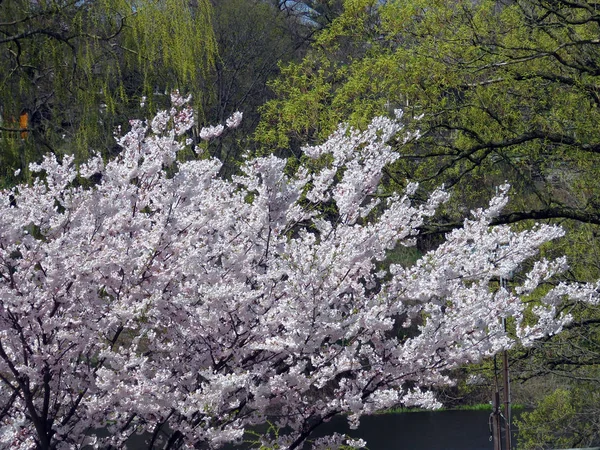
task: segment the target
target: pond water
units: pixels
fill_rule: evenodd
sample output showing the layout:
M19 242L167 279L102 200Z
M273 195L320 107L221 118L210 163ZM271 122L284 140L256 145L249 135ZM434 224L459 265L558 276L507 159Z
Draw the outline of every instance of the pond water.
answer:
M493 450L493 445L490 439L490 434L488 422L490 413L486 411L445 411L431 412L425 411L421 412L383 414L371 416L362 416L359 428L355 430L350 430L344 417L337 417L319 427L311 438L315 438L336 432L347 434L354 438L361 438L367 441L368 450ZM138 436L128 441L128 448L135 450L146 449L144 443L148 436ZM225 450L246 450L250 447L249 443L235 446L226 446Z
M345 420L339 417L324 425L315 434L320 436L334 432L347 433L353 437L366 440L369 450L493 450L493 445L490 439L490 433L488 423L490 412L486 411L449 411L429 412L419 412L392 414L385 414L362 417L360 427L356 430L349 430Z

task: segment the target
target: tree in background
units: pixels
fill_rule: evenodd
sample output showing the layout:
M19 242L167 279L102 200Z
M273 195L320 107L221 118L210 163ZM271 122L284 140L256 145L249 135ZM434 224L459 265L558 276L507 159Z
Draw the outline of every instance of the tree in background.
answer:
M563 448L585 448L597 444L600 433L600 412L598 408L600 400L596 385L593 383L585 387L576 389L558 388L553 392L545 397L534 411L522 413L517 422L519 431L519 449L528 450L541 450L558 447Z
M169 449L202 444L215 448L241 439L247 427L270 421L283 432L261 436L261 446L299 449L320 424L343 412L354 426L362 415L399 404L436 407L432 387L450 383L447 370L481 359L518 342L526 344L558 331L572 319L561 308L567 296L571 302L598 302L598 284L559 284L543 291L535 307L521 301L566 267L564 259L535 258L541 245L564 234L558 226L540 225L518 232L505 225L489 226L507 202L507 185L482 209L445 237L445 242L409 267L380 265L389 251L398 245L412 246L418 229L449 196L438 189L424 202L411 202L416 185L381 202L376 195L383 168L400 156L387 142L410 137L397 119L376 118L363 133L342 125L323 145L305 148L306 163L292 171L285 160L272 156L246 160L242 174L229 181L219 178L220 162L212 158L177 162L177 155L189 141L185 134L195 123L192 110L178 94L173 96L173 107L147 122L132 121L132 129L118 141L123 150L106 164L99 155L76 169L70 156L60 162L51 154L31 169L44 172L44 177L0 193L0 415L2 422L0 441L9 448L70 448L93 444L120 447L134 434L146 431L147 447ZM314 447L364 446L363 442L337 435L315 440ZM532 263L518 286L498 287L497 280L527 263ZM223 124L200 130L202 138L216 138L225 128ZM226 119L227 128L239 125L240 113ZM511 318L510 332L502 326L500 318ZM94 435L98 428L108 429L107 438ZM320 213L325 202L336 215Z
M241 132L224 137L212 145L205 145L208 155L219 156L223 163L222 173L229 175L238 168L240 155L252 145L239 139L251 134L258 121L257 108L273 96L266 86L266 81L279 73L279 63L300 58L315 29L284 8L259 0L244 1L238 0L187 2L179 0L135 3L116 0L98 0L89 2L70 2L58 4L25 1L0 4L0 11L7 20L0 23L0 51L4 52L2 83L0 87L1 136L3 140L1 185L7 186L17 181L13 176L14 170L21 168L20 180L28 177L28 162L37 161L47 150L61 155L64 149L76 149L78 161L83 161L91 151L99 150L107 154L118 150L112 138L113 131L126 124L127 118L141 113L150 114L166 104L169 90L176 88L193 94L200 126L223 120L237 110L245 111L245 120ZM194 157L186 153L182 158Z
M596 160L600 147L594 125L598 120L596 74L598 21L593 9L585 2L549 2L521 1L504 3L495 1L471 2L368 1L347 1L344 13L319 35L308 56L300 63L291 63L272 86L279 98L264 106L263 129L258 129L257 138L266 144L287 147L289 143L316 142L325 138L343 117L349 117L352 124L365 126L375 115L401 107L414 116L424 115L417 125L425 137L405 150L395 172L398 177L461 186L463 200L475 202L489 194L491 178L507 177L524 194L519 196L519 214L505 219L511 221L560 217L598 225L600 221L594 187Z
M273 97L266 82L279 74L279 64L299 59L303 53L314 30L301 23L294 17L290 17L269 3L261 0L223 0L214 3L213 25L218 51L218 56L215 62L215 94L207 110L204 124L209 124L214 121L222 122L234 112L239 110L244 112L244 120L239 131L232 136L226 137L206 145L208 154L219 158L223 162L222 174L229 176L238 169L242 159L242 154L250 149L252 144L250 138L259 120L258 107Z
M36 161L48 150L60 155L75 150L79 161L98 150L108 155L114 148L113 132L144 103L153 111L168 104L168 92L175 88L182 88L194 94L195 106L201 116L213 94L212 85L216 46L211 23L211 6L208 0L187 1L133 2L118 0L71 1L63 2L17 0L0 2L0 100L2 152L0 177L5 185L12 183L12 174L18 168L27 179L29 162ZM29 120L20 124L18 118L25 111ZM22 130L25 122L27 131L24 137Z

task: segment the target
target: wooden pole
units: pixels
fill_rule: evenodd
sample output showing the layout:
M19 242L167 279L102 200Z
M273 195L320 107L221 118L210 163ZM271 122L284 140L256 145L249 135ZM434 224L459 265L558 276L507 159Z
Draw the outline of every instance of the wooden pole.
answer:
M505 427L505 444L506 450L512 450L511 421L510 393L509 367L508 362L508 352L504 349L503 356L503 373L504 395L504 405ZM504 328L506 332L506 319L503 318Z
M501 427L500 398L498 382L497 363L496 355L494 357L494 368L495 390L493 398L492 407L493 407L492 414L492 427L494 450L502 450L501 431Z

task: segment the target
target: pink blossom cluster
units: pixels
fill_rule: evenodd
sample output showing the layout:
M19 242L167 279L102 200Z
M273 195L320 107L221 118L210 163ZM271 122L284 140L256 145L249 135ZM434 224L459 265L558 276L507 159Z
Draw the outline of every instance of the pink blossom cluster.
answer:
M120 139L121 155L106 163L98 156L78 168L68 156L60 162L51 154L33 168L45 176L0 194L0 448L39 449L123 446L132 435L146 431L148 448L215 447L242 439L246 428L269 421L288 432L262 436L264 446L293 449L302 446L316 426L343 412L354 427L362 415L397 405L439 406L430 387L450 383L446 370L487 357L520 341L526 342L560 330L570 317L557 315L561 300L598 302L598 285L559 285L548 291L533 311L538 320L524 319L526 306L520 299L566 266L564 261L537 261L517 289L493 288L495 281L534 259L540 246L564 233L559 227L541 225L519 232L489 223L507 203L506 185L486 210L476 211L435 250L427 253L414 266L381 268L388 252L399 245L412 245L420 227L449 196L439 189L423 204L413 204L405 193L374 202L383 167L397 157L387 141L404 138L399 120L378 118L363 132L341 126L323 145L304 149L308 156L324 158L319 171L301 165L291 176L283 159L272 156L247 160L241 175L229 182L217 176L221 163L214 159L179 162L175 156L186 145L181 136L192 124L185 100L176 96L172 110L160 112L149 124L133 121L131 131ZM314 441L315 447L363 446L365 442L338 435ZM508 334L500 324L504 317L513 317L517 332ZM322 214L324 201L338 210L335 216ZM77 180L94 175L101 180L91 186Z
M201 139L205 140L209 140L214 139L218 137L222 134L226 127L220 124L218 125L212 125L205 127L201 129L199 134ZM226 125L228 129L233 129L238 128L241 123L243 116L242 112L237 111L231 116L226 120Z
M219 124L219 125L204 127L201 129L199 134L201 139L206 140L210 140L218 137L223 133L224 129L225 129L223 125Z
M243 113L239 111L235 112L234 112L232 116L231 116L226 120L226 124L228 128L233 129L239 127L242 121L243 115Z

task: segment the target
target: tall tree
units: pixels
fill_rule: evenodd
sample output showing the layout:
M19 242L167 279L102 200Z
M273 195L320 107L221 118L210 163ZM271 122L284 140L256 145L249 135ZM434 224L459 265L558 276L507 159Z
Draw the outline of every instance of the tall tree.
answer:
M534 209L512 219L562 217L600 225L593 182L597 177L595 160L600 148L594 124L598 122L598 44L598 23L595 9L588 2L496 1L468 2L372 1L347 1L345 13L320 35L310 54L302 63L289 65L282 76L271 85L280 97L264 107L265 132L257 134L264 143L284 146L296 135L298 142L323 139L346 116L356 125L366 124L375 115L400 106L413 116L424 115L418 126L424 136L405 156L404 174L421 180L436 179L453 185L465 179L472 183L498 171L529 191L529 200L536 199Z
M216 49L211 20L211 6L208 0L189 2L181 0L134 2L119 0L68 1L63 2L16 0L0 2L0 104L2 119L1 129L3 146L0 178L9 182L15 169L21 169L22 177L27 171L27 164L49 150L60 155L67 148L82 158L94 151L110 152L113 131L144 101L152 109L165 104L167 98L164 94L177 87L194 94L196 107L201 114L211 94L211 80ZM28 119L19 124L18 117L26 113Z
M147 122L132 121L132 130L118 141L124 150L106 164L99 155L76 169L72 157L59 162L50 154L35 169L45 172L43 179L0 192L0 441L4 448L44 450L110 444L120 449L131 435L147 432L146 448L218 447L241 439L246 428L272 418L277 431L261 437L262 447L299 449L321 423L343 412L354 426L362 415L399 404L434 407L438 404L430 388L451 383L447 371L466 362L473 362L519 342L528 344L569 324L570 317L558 311L563 300L599 302L598 285L561 284L543 291L540 303L533 309L520 300L566 267L563 258L548 260L537 256L540 246L564 233L558 226L541 225L517 232L506 226L489 226L508 201L506 185L486 208L476 211L436 249L409 268L395 265L383 270L379 264L395 245L413 245L415 232L449 196L438 189L423 203L410 201L416 185L382 202L374 201L383 167L399 157L387 142L405 133L399 120L379 117L363 133L342 125L324 145L305 148L307 164L290 171L286 160L272 156L247 160L242 175L230 182L217 177L220 163L215 158L179 162L176 155L189 143L186 133L195 122L192 110L181 97L173 96L174 106ZM498 288L496 280L532 259L536 261L518 286ZM364 447L364 442L337 435L314 440L315 448ZM205 138L222 133L223 124L200 131ZM508 333L498 319L513 316L512 328ZM327 201L337 214L322 214L319 205ZM238 114L225 121L228 128L240 124ZM94 175L96 183L83 182ZM108 435L96 431L104 426Z
M289 64L271 85L278 97L265 105L256 138L267 146L298 148L304 142L318 142L333 130L342 117L349 117L350 123L363 127L375 115L400 107L410 116L422 118L412 124L421 131L422 138L402 148L399 162L388 173L393 183L403 185L406 178L430 185L455 186L462 205L478 206L500 181L509 180L519 194L514 197L507 213L496 220L506 223L550 219L567 220L569 226L582 232L562 249L583 263L572 274L583 279L599 274L595 235L600 224L598 178L600 143L595 125L600 119L597 99L600 71L595 67L600 59L598 16L590 2L496 1L422 2L418 0L381 2L355 0L346 2L345 12L320 34L303 62ZM451 209L447 209L447 228L454 226Z

